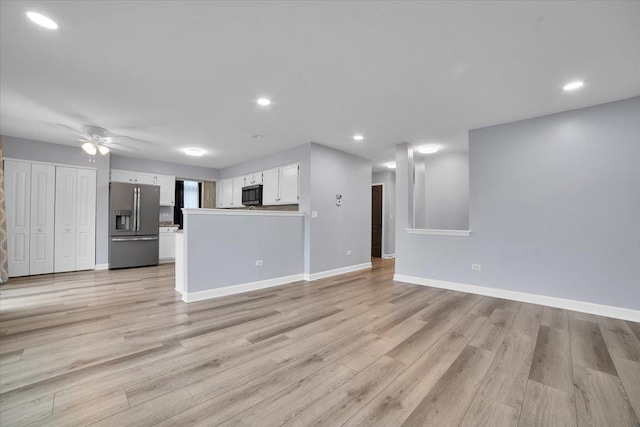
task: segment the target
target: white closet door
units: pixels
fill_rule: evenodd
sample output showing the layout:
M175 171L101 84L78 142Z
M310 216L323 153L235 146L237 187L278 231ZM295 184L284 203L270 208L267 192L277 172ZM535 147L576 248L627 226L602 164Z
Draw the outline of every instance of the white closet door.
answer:
M54 271L59 272L72 271L76 269L76 225L77 207L76 203L77 197L77 168L56 167L56 190L55 223L55 254Z
M54 270L54 213L55 178L56 166L33 163L31 169L31 190L30 201L31 205L30 226L30 256L29 275L52 273Z
M18 162L6 160L4 163L5 185L6 211L8 246L8 277L24 276L29 275L30 243L30 216L31 164L24 162Z
M75 270L80 270L95 269L95 243L96 235L95 231L96 223L96 170L77 169L77 201L76 258Z

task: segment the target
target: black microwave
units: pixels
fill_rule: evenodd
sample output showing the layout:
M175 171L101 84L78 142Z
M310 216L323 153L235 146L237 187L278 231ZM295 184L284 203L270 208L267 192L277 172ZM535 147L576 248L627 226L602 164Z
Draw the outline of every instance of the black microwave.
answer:
M262 206L262 200L263 186L259 184L257 185L247 186L242 188L242 204L245 206Z

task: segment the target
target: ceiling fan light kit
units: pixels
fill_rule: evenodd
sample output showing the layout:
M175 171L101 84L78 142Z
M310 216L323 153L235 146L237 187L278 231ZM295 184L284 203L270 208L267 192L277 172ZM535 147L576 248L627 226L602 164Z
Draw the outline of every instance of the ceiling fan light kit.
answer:
M81 131L66 125L58 123L58 125L72 131L83 138L79 139L82 143L82 149L87 153L95 156L98 152L102 155L106 155L112 149L127 151L139 151L138 148L114 142L115 138L124 138L131 141L137 141L142 143L155 145L152 143L123 135L112 134L106 129L98 126L86 125L81 126Z

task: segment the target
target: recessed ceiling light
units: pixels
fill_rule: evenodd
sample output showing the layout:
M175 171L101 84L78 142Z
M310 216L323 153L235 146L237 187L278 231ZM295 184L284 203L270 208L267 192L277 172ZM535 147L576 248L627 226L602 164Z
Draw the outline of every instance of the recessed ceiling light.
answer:
M577 89L583 86L585 82L581 81L576 81L574 82L573 82L566 84L563 88L564 91L569 91Z
M271 100L267 98L260 98L256 101L258 105L263 106L268 106L271 104Z
M425 145L427 146L423 146L418 149L418 152L424 154L431 154L435 153L439 151L439 149L437 146L431 145Z
M396 164L395 162L391 162L386 165L387 168L392 169L396 169Z
M360 134L357 134L353 136L353 139L356 141L360 141L364 140L364 136Z
M49 18L41 14L34 12L30 11L26 13L26 14L29 19L35 23L43 27L48 29L55 30L59 28L59 26L56 22Z
M189 148L184 150L185 154L186 154L190 156L200 157L204 155L204 153L202 150L195 148Z
M257 139L262 139L263 137L263 135L257 134L256 135L252 135L252 138Z

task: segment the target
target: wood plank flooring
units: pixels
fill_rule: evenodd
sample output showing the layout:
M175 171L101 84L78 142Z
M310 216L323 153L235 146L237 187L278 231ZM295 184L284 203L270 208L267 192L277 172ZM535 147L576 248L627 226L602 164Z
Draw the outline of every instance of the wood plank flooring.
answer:
M335 426L640 426L640 324L547 307L393 282L394 261L375 259L373 269L311 282L303 282L186 305L175 291L173 265L137 269L49 275L13 280L0 288L0 426L53 425L145 426L149 425L300 426L312 425Z

